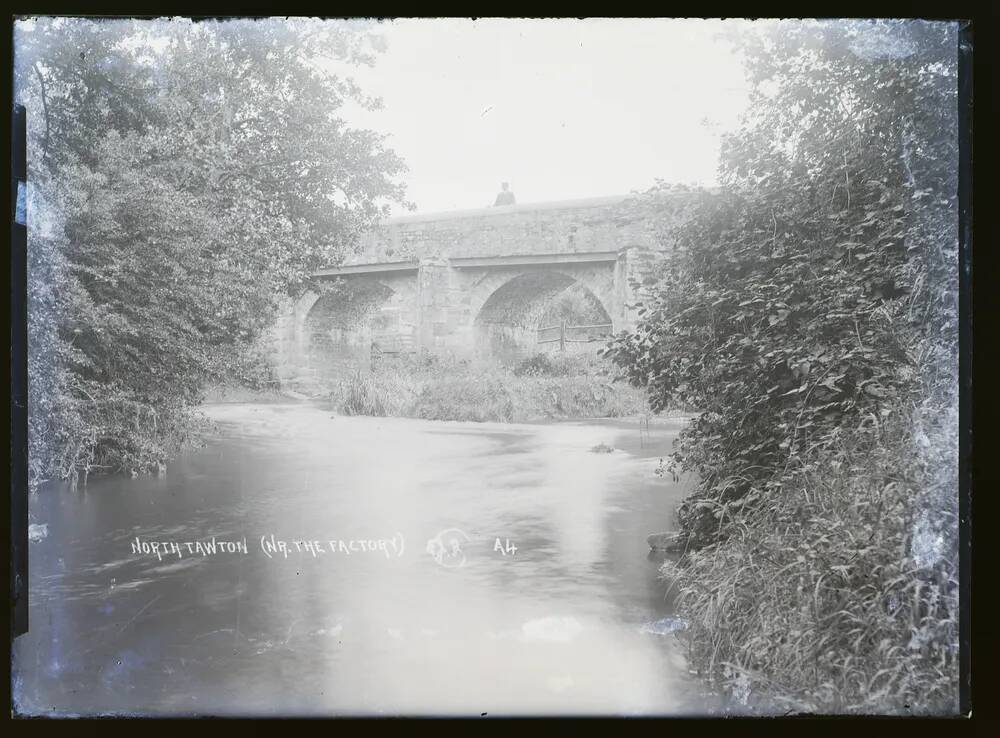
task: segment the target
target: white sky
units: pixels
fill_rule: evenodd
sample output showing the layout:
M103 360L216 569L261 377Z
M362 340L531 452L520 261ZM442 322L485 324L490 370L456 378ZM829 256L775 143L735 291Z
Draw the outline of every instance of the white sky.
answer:
M651 19L517 20L409 19L379 24L389 46L372 68L357 69L353 76L368 94L383 97L384 109L374 113L352 110L348 120L389 135L389 144L408 162L408 196L420 213L491 206L502 181L509 181L519 203L620 194L647 188L658 178L671 182L712 184L715 178L719 131L734 124L745 102L745 84L738 60L724 43L712 39L723 21Z

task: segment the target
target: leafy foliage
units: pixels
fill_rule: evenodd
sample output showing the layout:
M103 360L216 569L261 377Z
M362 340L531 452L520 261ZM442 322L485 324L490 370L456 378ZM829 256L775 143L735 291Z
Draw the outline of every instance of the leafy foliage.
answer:
M738 24L730 38L743 55L752 89L747 115L722 146L719 191L701 193L699 205L676 227L666 226L671 189L661 185L635 200L631 209L650 220L670 255L648 292L636 330L616 337L609 352L638 385L646 386L654 409L677 403L701 410L683 433L666 472L694 471L700 481L677 516L689 545L688 566L674 570L683 610L694 624L688 635L696 665L707 677L744 697L749 690L797 708L828 711L954 709L957 692L957 496L957 42L954 25L919 22L835 22ZM889 596L903 600L902 609L884 606Z
M16 96L28 108L30 179L33 189L29 243L31 469L34 483L53 476L74 478L77 471L149 468L187 437L188 408L197 402L204 385L237 374L263 380L253 358L283 296L299 294L315 267L340 260L365 229L404 195L396 178L405 167L374 133L350 128L337 114L346 101L377 108L340 70L361 63L372 64L381 42L358 26L300 20L260 22L102 21L35 19L17 25Z
M696 471L702 479L699 497L686 506L688 528L710 542L719 531L722 505L746 505L780 486L807 449L826 443L835 429L852 427L871 415L882 418L895 406L919 398L922 377L933 370L955 380L957 338L957 158L956 129L954 35L944 26L920 23L894 24L884 33L913 52L904 56L870 57L856 51L880 26L836 23L767 23L764 30L739 36L755 88L745 124L726 140L723 150L721 192L703 195L698 212L668 234L679 248L666 267L635 331L617 337L611 353L637 383L648 386L654 409L672 402L701 408L674 457L676 467ZM643 196L652 220L668 190L661 187Z

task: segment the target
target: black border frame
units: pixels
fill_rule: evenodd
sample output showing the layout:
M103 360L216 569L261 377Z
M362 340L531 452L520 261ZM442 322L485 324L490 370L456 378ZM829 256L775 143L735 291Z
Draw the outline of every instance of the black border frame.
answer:
M938 718L870 718L807 716L767 719L727 719L740 730L763 728L769 735L776 729L839 730L873 721L879 734L892 723L912 734L916 721L932 730L965 730L975 721L996 719L989 690L993 677L980 667L972 680L973 666L992 666L990 654L978 650L974 664L970 656L973 642L984 648L995 645L983 599L993 572L985 570L988 543L981 543L976 556L972 549L972 488L982 489L976 510L981 520L992 520L989 510L1000 474L973 457L973 437L986 449L992 416L974 406L972 393L976 366L981 377L977 397L987 398L992 388L985 372L990 347L986 324L994 314L990 300L995 293L989 261L994 258L989 232L992 224L985 216L973 223L974 205L986 216L992 204L985 175L973 194L974 147L985 173L987 149L992 145L989 95L992 90L991 22L999 13L995 9L989 17L955 5L908 3L886 13L872 4L841 3L825 9L810 6L790 6L783 12L755 12L759 4L727 13L701 2L681 17L879 17L945 19L965 19L960 36L960 153L959 176L960 246L960 455L959 466L960 514L962 686L961 714L973 720ZM152 4L152 8L138 11L133 3L89 3L41 2L10 17L44 14L119 17L191 16L205 18L280 15L391 17L395 15L477 17L470 7L442 13L358 4L298 8L294 2L276 6L262 3L233 4L215 13L217 3ZM11 382L10 427L12 438L9 490L26 489L26 336L24 293L24 251L12 216L10 317L11 333ZM5 547L4 556L10 555L11 571L26 564L27 498L21 504L15 492L3 512L10 515L11 547ZM604 7L582 14L580 5L549 13L536 4L510 4L502 9L512 17L574 17L610 15ZM612 719L567 720L555 718L530 722L585 724L600 731L620 729L622 722ZM668 719L667 729L717 727L717 721ZM434 724L435 730L453 726L466 730L465 720L420 719ZM641 729L659 727L659 718L638 718L630 721ZM93 727L105 734L121 719L99 719ZM18 722L40 728L39 719L55 728L62 720L20 718ZM182 727L172 719L142 719L148 725L165 723L168 731ZM252 734L248 720L226 719L227 724ZM340 719L337 724L370 727L372 720ZM614 9L626 16L646 16L643 12L616 4ZM4 40L13 68L12 25ZM7 612L13 634L19 623L15 607ZM973 241L977 238L984 245L977 254L973 271ZM978 600L971 587L977 570L980 583ZM12 169L12 204L16 198L16 165ZM15 132L11 118L4 118L5 131ZM488 7L482 16L495 16L500 8ZM523 726L524 720L516 719L504 730ZM70 721L81 729L91 718ZM10 73L3 80L10 101ZM17 520L24 510L23 536ZM981 618L972 619L978 601ZM6 681L8 704L11 695L9 676ZM975 334L983 337L973 352ZM808 727L794 725L798 720L808 720ZM974 143L975 130L986 133ZM662 12L668 7L644 8Z

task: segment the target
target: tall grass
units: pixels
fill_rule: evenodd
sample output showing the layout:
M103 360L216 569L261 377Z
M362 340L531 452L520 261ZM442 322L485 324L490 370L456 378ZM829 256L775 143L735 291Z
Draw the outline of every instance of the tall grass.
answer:
M377 373L368 373L357 371L335 387L331 397L338 411L346 415L395 416L403 415L420 391L421 382L410 373L397 371L385 371Z
M516 391L502 372L495 371L474 376L468 375L444 376L428 380L419 395L407 409L406 416L435 420L454 420L484 422L513 422L519 417Z
M752 710L834 713L936 713L954 710L957 703L958 641L957 503L953 476L956 448L929 440L949 437L958 420L954 406L927 404L917 411L898 408L886 418L875 418L826 447L812 451L771 503L744 514L735 533L720 543L690 554L682 566L666 563L663 572L677 592L679 611L691 621L685 636L691 660L709 680ZM730 511L716 510L719 521Z
M368 373L357 372L336 383L329 395L337 411L350 415L394 416L439 420L490 422L524 422L557 418L620 417L641 414L647 407L642 391L613 380L609 367L593 357L560 357L550 363L531 358L531 371L526 371L522 366L510 368L453 361L413 361L381 366Z

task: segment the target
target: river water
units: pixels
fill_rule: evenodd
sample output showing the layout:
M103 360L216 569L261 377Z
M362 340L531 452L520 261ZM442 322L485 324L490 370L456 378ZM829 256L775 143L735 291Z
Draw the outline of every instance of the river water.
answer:
M316 715L381 714L691 714L711 709L687 669L679 642L664 630L673 606L644 537L671 528L674 508L687 489L653 474L682 423L663 420L642 434L636 420L515 425L340 417L315 404L230 404L204 408L219 430L205 444L170 463L163 477L93 477L85 489L45 488L31 500L31 520L47 525L47 537L30 544L30 632L13 643L14 692L20 711L39 714ZM150 542L177 543L182 555L143 553ZM217 552L204 554L194 545L214 538ZM217 545L246 540L246 553ZM599 443L615 448L610 454L592 451Z

